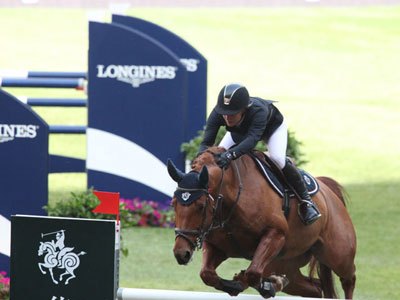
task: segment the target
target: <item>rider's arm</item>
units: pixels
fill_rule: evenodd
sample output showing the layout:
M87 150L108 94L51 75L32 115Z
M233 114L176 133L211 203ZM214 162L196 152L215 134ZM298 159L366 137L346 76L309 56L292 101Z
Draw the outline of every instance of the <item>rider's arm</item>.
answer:
M204 136L203 140L200 145L199 150L199 152L201 152L208 148L208 147L213 146L219 129L224 123L223 122L223 118L213 110L207 120L206 127L204 132Z

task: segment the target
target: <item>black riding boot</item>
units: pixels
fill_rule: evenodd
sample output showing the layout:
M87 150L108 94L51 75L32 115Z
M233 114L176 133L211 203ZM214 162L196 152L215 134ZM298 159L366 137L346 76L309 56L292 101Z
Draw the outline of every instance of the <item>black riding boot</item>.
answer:
M287 162L285 166L282 171L288 182L301 198L300 202L298 205L298 213L301 220L305 225L309 225L316 221L321 215L317 207L314 203L309 195L305 184L301 175L295 166L288 162Z

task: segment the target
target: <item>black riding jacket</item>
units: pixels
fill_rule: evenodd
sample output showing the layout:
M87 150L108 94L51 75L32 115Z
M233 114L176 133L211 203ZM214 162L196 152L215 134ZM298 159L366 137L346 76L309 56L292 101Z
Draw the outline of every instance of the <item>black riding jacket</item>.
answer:
M252 103L250 107L248 107L241 122L237 126L231 127L227 126L222 115L218 114L214 108L209 116L207 121L203 140L198 151L203 151L214 144L218 131L221 126L225 126L227 131L231 132L233 140L236 144L229 151L235 159L253 149L256 145L258 141L263 140L267 141L273 133L283 122L283 116L277 108L273 104L274 101L266 100L256 97L249 97Z

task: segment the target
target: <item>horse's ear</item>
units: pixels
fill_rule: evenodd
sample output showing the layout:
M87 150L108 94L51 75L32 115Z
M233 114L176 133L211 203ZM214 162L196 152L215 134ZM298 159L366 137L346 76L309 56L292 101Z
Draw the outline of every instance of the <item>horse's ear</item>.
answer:
M209 176L207 167L205 166L204 165L199 175L199 182L201 185L202 186L207 187L208 185Z
M174 181L179 183L182 179L185 174L178 169L177 168L174 164L171 159L168 159L167 164L167 166L168 172L170 176Z

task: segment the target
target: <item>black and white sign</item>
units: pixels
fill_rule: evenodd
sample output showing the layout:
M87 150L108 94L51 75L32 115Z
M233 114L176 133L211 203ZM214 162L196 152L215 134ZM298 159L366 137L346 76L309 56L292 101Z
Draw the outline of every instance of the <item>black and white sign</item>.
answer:
M26 299L28 294L30 299L45 300L54 300L58 299L71 300L85 300L89 299L104 300L112 300L116 298L116 291L118 287L118 258L119 244L115 221L29 216L18 215L11 218L11 299L16 300Z

